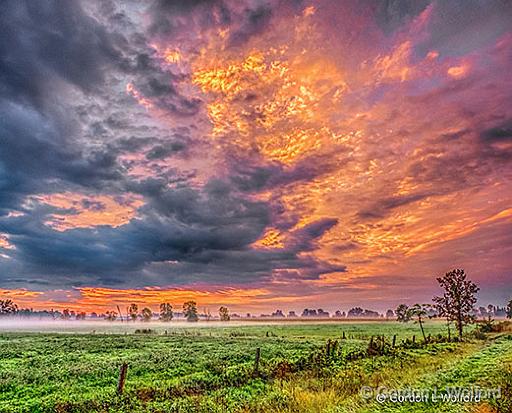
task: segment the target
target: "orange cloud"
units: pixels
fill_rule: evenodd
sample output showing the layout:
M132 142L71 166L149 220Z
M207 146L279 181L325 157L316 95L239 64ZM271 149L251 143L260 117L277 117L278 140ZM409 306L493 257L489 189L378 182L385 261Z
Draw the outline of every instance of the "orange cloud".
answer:
M116 197L109 195L85 195L77 193L65 192L67 193L52 194L35 197L36 201L61 209L71 210L71 213L55 213L51 214L47 224L56 230L63 231L74 228L86 228L103 225L117 227L125 224L135 217L137 209L144 204L140 197L133 195L125 195Z

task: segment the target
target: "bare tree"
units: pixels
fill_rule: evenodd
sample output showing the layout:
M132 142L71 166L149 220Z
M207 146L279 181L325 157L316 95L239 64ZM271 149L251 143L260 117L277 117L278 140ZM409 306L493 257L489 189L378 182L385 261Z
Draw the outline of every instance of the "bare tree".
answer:
M229 311L227 307L222 306L219 308L219 312L220 320L223 321L229 321L230 319Z
M463 269L456 269L447 273L442 277L437 278L437 281L444 290L443 296L437 296L432 298L439 313L439 316L444 317L455 322L460 340L462 339L464 325L474 321L474 317L473 312L476 301L476 295L479 290L476 284L466 278L466 275Z

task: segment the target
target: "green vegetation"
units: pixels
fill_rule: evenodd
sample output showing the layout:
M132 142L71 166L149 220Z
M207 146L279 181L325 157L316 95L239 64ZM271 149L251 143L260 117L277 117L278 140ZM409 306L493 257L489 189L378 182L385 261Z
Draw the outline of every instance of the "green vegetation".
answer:
M502 398L477 407L488 408L487 412L510 412L510 387L512 372L512 336L506 323L499 326L499 333L483 334L480 329L469 332L463 343L450 342L442 335L446 327L441 321L423 321L425 336L429 342L425 343L416 325L391 322L355 322L304 324L284 323L276 325L257 324L248 326L175 328L175 324L166 324L167 335L156 322L150 329L127 330L128 334L0 333L0 412L366 412L461 412L468 407L460 403L387 403L379 404L372 398L365 400L359 393L362 386L397 388L479 384L489 386L503 386ZM129 364L123 395L116 394L120 365ZM261 356L257 369L254 356L259 347ZM394 334L396 345L392 345Z

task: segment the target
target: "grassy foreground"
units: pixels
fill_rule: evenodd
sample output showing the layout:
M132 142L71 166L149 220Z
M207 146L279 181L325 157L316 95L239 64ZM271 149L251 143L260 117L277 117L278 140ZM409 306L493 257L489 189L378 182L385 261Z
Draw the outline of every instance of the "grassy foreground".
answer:
M426 325L426 334L432 335L431 344L420 343L419 328L415 324L381 323L363 323L292 324L197 328L170 327L166 334L134 334L135 327L123 334L0 333L0 412L348 412L512 412L512 333L506 332L467 340L463 343L446 342L436 337L445 331L441 323L431 322ZM365 399L360 393L362 387L393 389L412 388L430 389L451 386L475 386L501 387L501 397L477 403L455 402L378 402L373 393ZM115 395L120 366L124 361L129 365L123 396ZM261 358L257 373L255 369L255 348L261 348ZM396 334L396 346L392 348L392 336Z

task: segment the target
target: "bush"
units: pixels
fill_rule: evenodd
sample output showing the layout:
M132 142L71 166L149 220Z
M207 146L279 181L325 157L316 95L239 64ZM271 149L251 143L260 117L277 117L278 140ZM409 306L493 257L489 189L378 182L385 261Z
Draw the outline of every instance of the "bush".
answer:
M156 331L153 330L148 328L145 328L141 329L137 329L135 330L135 334L156 334Z

